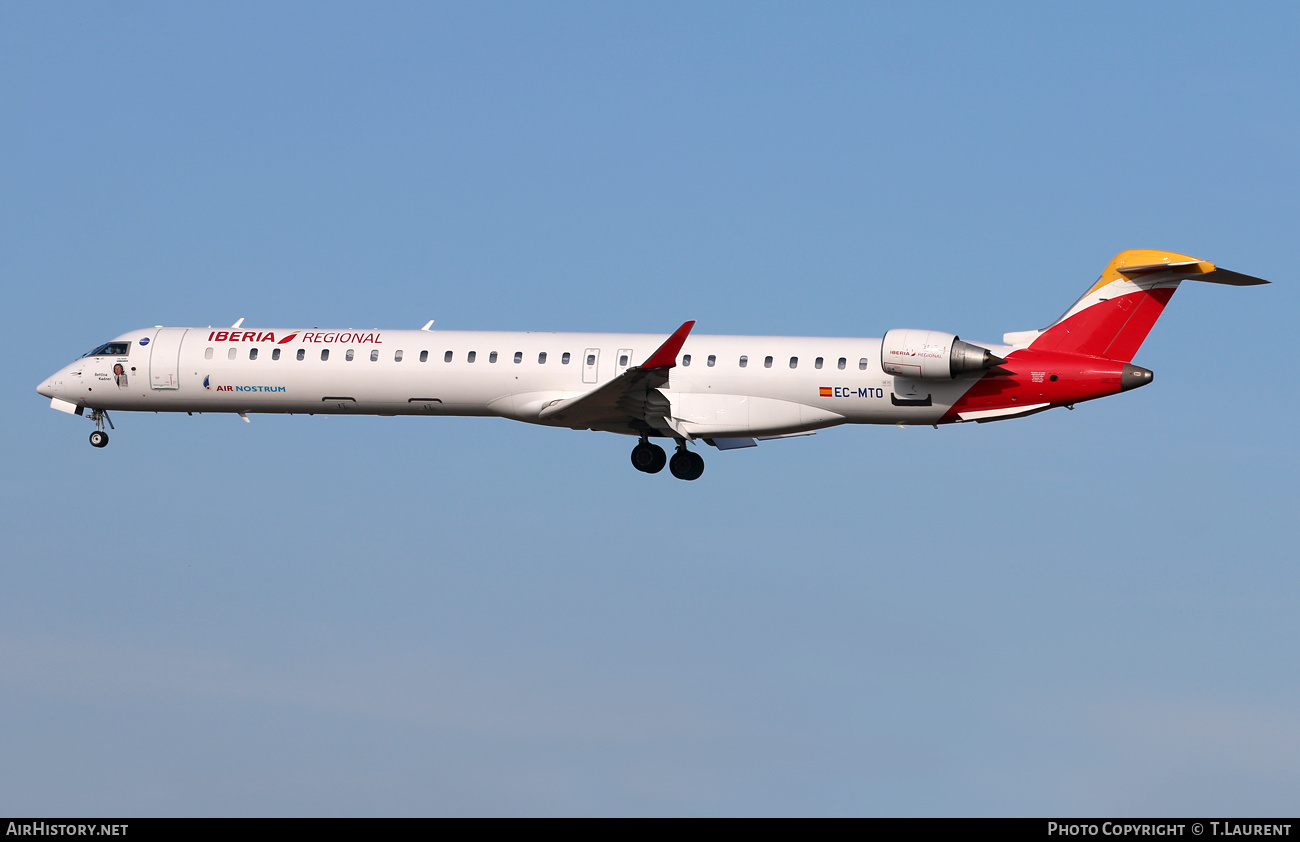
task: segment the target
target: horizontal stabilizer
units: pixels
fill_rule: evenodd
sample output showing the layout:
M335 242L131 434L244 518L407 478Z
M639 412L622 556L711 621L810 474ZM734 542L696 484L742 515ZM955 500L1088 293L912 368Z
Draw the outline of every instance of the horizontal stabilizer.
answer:
M1129 250L1116 255L1096 282L1061 318L1034 337L1030 331L1004 335L1004 341L1021 348L1026 339L1032 350L1083 354L1125 362L1131 361L1181 282L1188 280L1239 286L1266 284L1266 280L1219 268L1213 263L1187 255L1155 250Z
M1157 263L1138 264L1130 266L1122 265L1116 267L1116 271L1124 277L1130 279L1159 272L1170 271L1177 273L1200 274L1212 272L1216 267L1211 263L1204 261L1189 260L1185 261L1169 261Z
M1272 282L1260 278L1220 268L1218 268L1202 277L1198 277L1193 279L1206 282L1237 286L1246 286L1268 284Z
M1139 264L1130 266L1122 265L1115 267L1117 273L1125 279L1132 280L1161 273L1170 273L1167 279L1192 280L1236 286L1244 286L1268 284L1267 280L1223 269L1209 261L1189 260Z

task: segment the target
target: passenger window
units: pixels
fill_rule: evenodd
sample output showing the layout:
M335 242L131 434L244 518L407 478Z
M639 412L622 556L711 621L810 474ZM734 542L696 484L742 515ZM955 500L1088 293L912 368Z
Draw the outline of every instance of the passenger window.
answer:
M274 348L272 354L272 360L277 362L280 358L281 354L281 348Z
M766 356L764 362L764 368L771 368L773 363L773 356Z
M214 350L211 346L210 348L206 348L204 357L206 360L210 360L213 358Z
M591 366L595 364L596 358L594 354L589 354L586 359L586 365Z
M739 359L739 367L743 368L747 367L747 355L742 355Z
M345 356L345 360L350 362L354 360L354 349L347 349Z
M419 361L423 363L428 361L429 352L426 350L422 350L420 354Z
M860 370L867 370L868 366L868 358L861 358L859 362L859 366Z
M513 360L515 364L521 364L523 355L521 351L517 351L514 355Z
M498 356L498 352L492 351L489 355L489 363L493 364L497 362Z
M822 357L817 357L814 363L815 369L819 370L822 369L824 361Z
M545 364L547 359L547 352L540 352L538 356L538 364Z
M305 359L305 349L297 349L296 357L299 362Z
M844 370L846 367L846 358L841 357L838 360L837 366L839 370Z
M467 363L474 363L476 359L476 351L471 351L467 353Z
M707 366L711 367L715 366L716 360L716 355L709 355L707 359Z
M394 361L400 363L403 359L404 354L402 350L396 350L394 356Z
M453 358L453 352L449 350L444 353L444 362L448 363L452 362Z
M789 363L789 367L792 369L796 369L798 364L798 357L791 357Z
M379 352L377 348L371 351L370 360L373 362L377 362L379 357Z
M329 349L322 349L320 357L321 361L327 361L329 358Z
M682 362L683 366L689 366L691 362L691 356L692 355L688 354L683 356Z
M251 348L249 352L249 360L256 360L258 356L258 348Z
M571 355L569 352L563 352L561 361L564 366L570 363Z
M237 350L235 347L231 347L228 351L228 359L233 360L236 358Z

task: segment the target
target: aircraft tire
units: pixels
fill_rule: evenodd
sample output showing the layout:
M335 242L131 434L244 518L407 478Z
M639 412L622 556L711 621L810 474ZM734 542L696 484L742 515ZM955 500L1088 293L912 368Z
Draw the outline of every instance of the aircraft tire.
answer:
M670 471L676 478L689 481L697 479L701 476L704 470L704 459L698 454L684 450L680 450L671 457L669 464Z
M667 462L666 454L661 447L643 441L632 450L631 459L633 466L640 471L652 474L661 471Z
M93 447L102 448L108 444L109 438L107 434L101 431L96 431L91 433L89 439Z

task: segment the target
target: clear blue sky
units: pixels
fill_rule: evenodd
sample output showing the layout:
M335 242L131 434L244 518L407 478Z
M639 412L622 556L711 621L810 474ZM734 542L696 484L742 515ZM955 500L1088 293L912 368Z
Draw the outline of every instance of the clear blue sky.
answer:
M12 354L1 375L6 456L0 479L0 814L1296 814L1300 809L1300 575L1297 571L1296 231L1300 208L1300 8L1293 4L277 3L0 3L0 316ZM1249 290L1186 284L1137 357L1157 378L1141 391L1013 422L939 429L849 428L709 457L699 483L634 472L627 439L488 420L118 415L111 447L93 451L86 421L51 411L34 389L46 375L119 332L155 324L417 328L668 331L692 317L701 332L878 336L891 327L936 328L983 340L1048 323L1084 290L1118 250L1180 250L1277 283Z

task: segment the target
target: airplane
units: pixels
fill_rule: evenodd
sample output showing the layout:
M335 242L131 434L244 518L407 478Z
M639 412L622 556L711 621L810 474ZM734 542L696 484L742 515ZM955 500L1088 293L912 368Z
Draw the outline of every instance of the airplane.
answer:
M689 320L669 335L580 333L434 331L431 321L419 330L248 329L239 320L230 328L157 327L123 333L50 376L37 389L56 409L93 420L92 446L105 447L110 410L237 414L246 422L250 413L369 415L492 416L554 427L603 431L638 437L630 457L635 469L694 481L704 472L704 458L687 446L701 442L722 450L752 447L760 441L807 435L841 424L934 425L1009 420L1138 388L1152 382L1153 372L1130 362L1180 283L1185 279L1240 286L1270 283L1181 253L1132 249L1116 255L1096 282L1061 317L1044 329L1006 333L1001 343L968 342L949 332L892 328L880 338L783 337L695 335ZM677 445L671 460L655 439L671 439Z

